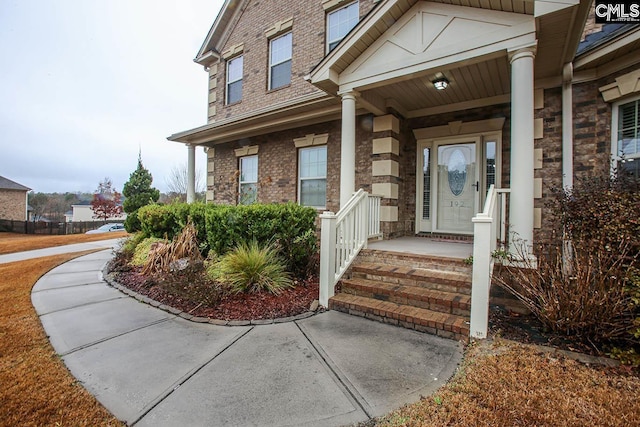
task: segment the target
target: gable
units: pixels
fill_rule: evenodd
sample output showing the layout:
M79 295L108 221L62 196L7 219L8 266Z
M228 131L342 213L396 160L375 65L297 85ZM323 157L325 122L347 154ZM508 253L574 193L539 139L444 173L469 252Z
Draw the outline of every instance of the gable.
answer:
M504 53L510 49L535 43L535 19L529 15L495 11L481 10L469 7L423 2L419 2L406 13L343 71L338 78L341 90L357 87L373 87L383 81L387 82L446 65L453 64L460 64L500 52Z

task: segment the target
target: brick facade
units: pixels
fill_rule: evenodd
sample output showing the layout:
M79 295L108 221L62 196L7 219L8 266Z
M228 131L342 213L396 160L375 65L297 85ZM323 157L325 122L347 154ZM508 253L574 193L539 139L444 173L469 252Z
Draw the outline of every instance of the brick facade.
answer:
M241 53L244 59L242 100L232 105L225 105L225 86L226 63L224 59L210 67L210 121L227 119L257 111L281 102L289 101L320 91L303 78L326 56L326 13L320 0L308 2L282 2L246 1L239 21L224 35L221 52L237 52L226 56L227 60ZM446 125L456 121L469 122L505 117L501 145L501 187L509 188L511 141L510 103L452 112L425 117L407 119L390 109L389 113L399 121L399 129L373 131L373 114L357 116L355 188L372 192L374 183L377 188L393 188L393 196L388 195L381 201L387 212L397 212L397 221L384 221L382 227L386 238L414 234L416 219L416 164L417 142L412 130ZM325 123L255 136L215 146L208 157L208 199L218 203L236 203L238 191L238 159L236 149L258 146L258 202L298 201L298 152L293 140L311 134L327 134L327 210L337 211L340 197L340 119ZM615 81L615 77L633 70L627 69L596 81L574 84L573 92L574 179L581 179L608 170L611 150L611 105L604 101L598 88ZM542 193L534 200L534 208L540 213L541 225L534 230L534 240L539 242L549 238L555 222L549 212L548 203L554 189L562 188L562 91L560 87L543 90L543 103L538 105L534 113L541 130L534 142L534 148L542 151L542 166L534 170L536 184L542 183ZM276 24L290 22L293 37L292 78L290 85L273 91L268 90L269 35L265 31ZM399 148L389 151L373 151L374 140L393 138ZM398 174L375 174L373 166L376 162L398 165ZM360 0L360 17L369 12L377 2L373 0ZM585 28L584 34L600 31L601 26L595 24L592 15Z
M27 220L26 215L26 191L0 189L0 219L19 221L23 221Z
M298 151L294 145L294 139L303 137L310 134L328 134L327 149L327 202L326 209L337 212L339 206L340 160L340 139L341 121L332 121L326 123L267 134L252 138L216 146L213 159L216 187L214 194L214 203L234 204L237 200L239 180L238 175L239 162L234 150L243 146L258 146L258 201L264 203L298 201ZM356 171L356 188L371 189L371 143L372 135L369 123L371 119L369 115L358 117L356 153L357 162Z
M232 105L225 105L225 95L226 61L222 60L216 67L211 67L215 72L210 76L217 81L210 85L210 91L216 94L208 98L216 105L213 109L209 105L209 121L224 119L282 102L291 100L301 96L320 91L304 79L326 54L326 13L323 8L321 0L301 1L248 1L237 24L230 32L221 52L243 43L243 79L242 100ZM269 40L265 32L270 26L293 17L292 31L292 61L291 84L275 90L268 90ZM373 0L359 0L360 18L368 13L377 2Z

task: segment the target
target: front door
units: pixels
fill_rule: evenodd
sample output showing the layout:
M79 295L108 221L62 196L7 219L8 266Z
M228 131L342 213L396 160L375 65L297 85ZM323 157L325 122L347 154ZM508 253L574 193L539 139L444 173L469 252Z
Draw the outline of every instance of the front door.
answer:
M447 139L424 141L418 143L416 215L416 232L431 232L469 234L473 233L472 217L480 211L487 188L495 182L497 174L496 153L500 134L489 134Z
M476 142L471 142L446 145L438 145L437 150L437 213L436 217L437 231L461 233L473 233L472 217L477 213L478 186L479 182L476 155Z

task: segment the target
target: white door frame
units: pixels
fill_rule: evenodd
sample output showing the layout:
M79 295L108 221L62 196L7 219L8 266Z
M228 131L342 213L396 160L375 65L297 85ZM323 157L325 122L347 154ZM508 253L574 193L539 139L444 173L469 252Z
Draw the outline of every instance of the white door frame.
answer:
M422 232L429 232L453 234L463 234L467 235L473 233L439 229L437 224L438 200L437 194L438 182L437 172L438 156L438 147L442 145L450 145L475 142L476 146L476 175L473 179L480 184L475 196L475 212L482 211L487 189L486 180L486 143L495 142L495 176L496 188L500 188L501 178L501 157L502 131L489 132L428 139L421 139L417 140L416 161L416 189L415 230L416 234ZM422 220L423 198L423 152L424 148L430 148L431 198L429 220Z

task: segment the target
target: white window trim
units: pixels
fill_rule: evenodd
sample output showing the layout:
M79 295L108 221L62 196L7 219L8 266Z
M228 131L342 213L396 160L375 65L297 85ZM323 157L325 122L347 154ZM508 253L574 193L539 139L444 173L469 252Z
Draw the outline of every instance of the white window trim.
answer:
M269 57L268 78L268 90L276 90L289 85L280 86L276 88L272 88L272 82L271 80L273 67L284 63L288 61L292 62L293 50L293 39L292 30L282 34L269 40L269 49L268 53ZM273 42L277 40L287 36L287 35L291 35L291 55L288 59L281 61L277 63L271 63L271 59L272 49ZM292 79L292 75L291 75L290 79Z
M229 93L230 95L229 87L230 85L239 81L243 81L244 65L243 55L238 55L226 61L226 83L225 104L228 105L234 104L240 102L242 99L242 92L239 100L233 102L229 102ZM232 62L242 57L242 67L241 71L240 78L236 79L237 80L230 81L229 76L229 67Z
M619 114L619 106L636 101L640 101L640 95L635 95L637 96L630 97L623 100L617 101L612 104L611 143L611 147L612 171L618 168L618 163L621 159L621 157L618 148L618 136ZM640 152L627 158L632 158L636 161L640 161Z
M325 34L326 32L325 50L327 54L330 52L330 47L331 43L341 41L346 35L338 40L332 40L334 41L329 40L329 30L330 16L336 13L353 5L354 4L358 4L358 16L360 19L359 4L359 0L356 0L342 6L331 9L327 12L326 17Z
M297 196L298 204L302 205L301 198L302 180L312 180L325 179L325 204L321 206L306 206L318 209L326 209L326 200L327 178L327 171L325 170L325 176L309 177L301 178L301 169L302 165L301 158L301 153L308 150L317 149L323 147L327 150L327 145L313 145L309 146L302 147L298 149L298 166L297 181L298 187ZM327 168L328 166L328 160L327 162Z
M256 172L256 181L243 181L242 176L243 175L242 170L242 163L243 159L256 158L256 164L259 169L259 161L257 155L247 156L239 157L238 161L239 161L239 172L238 180L239 184L238 191L238 201L237 199L238 206L245 203L241 203L242 189L242 184L256 184L256 198L255 202L257 202L258 170Z

